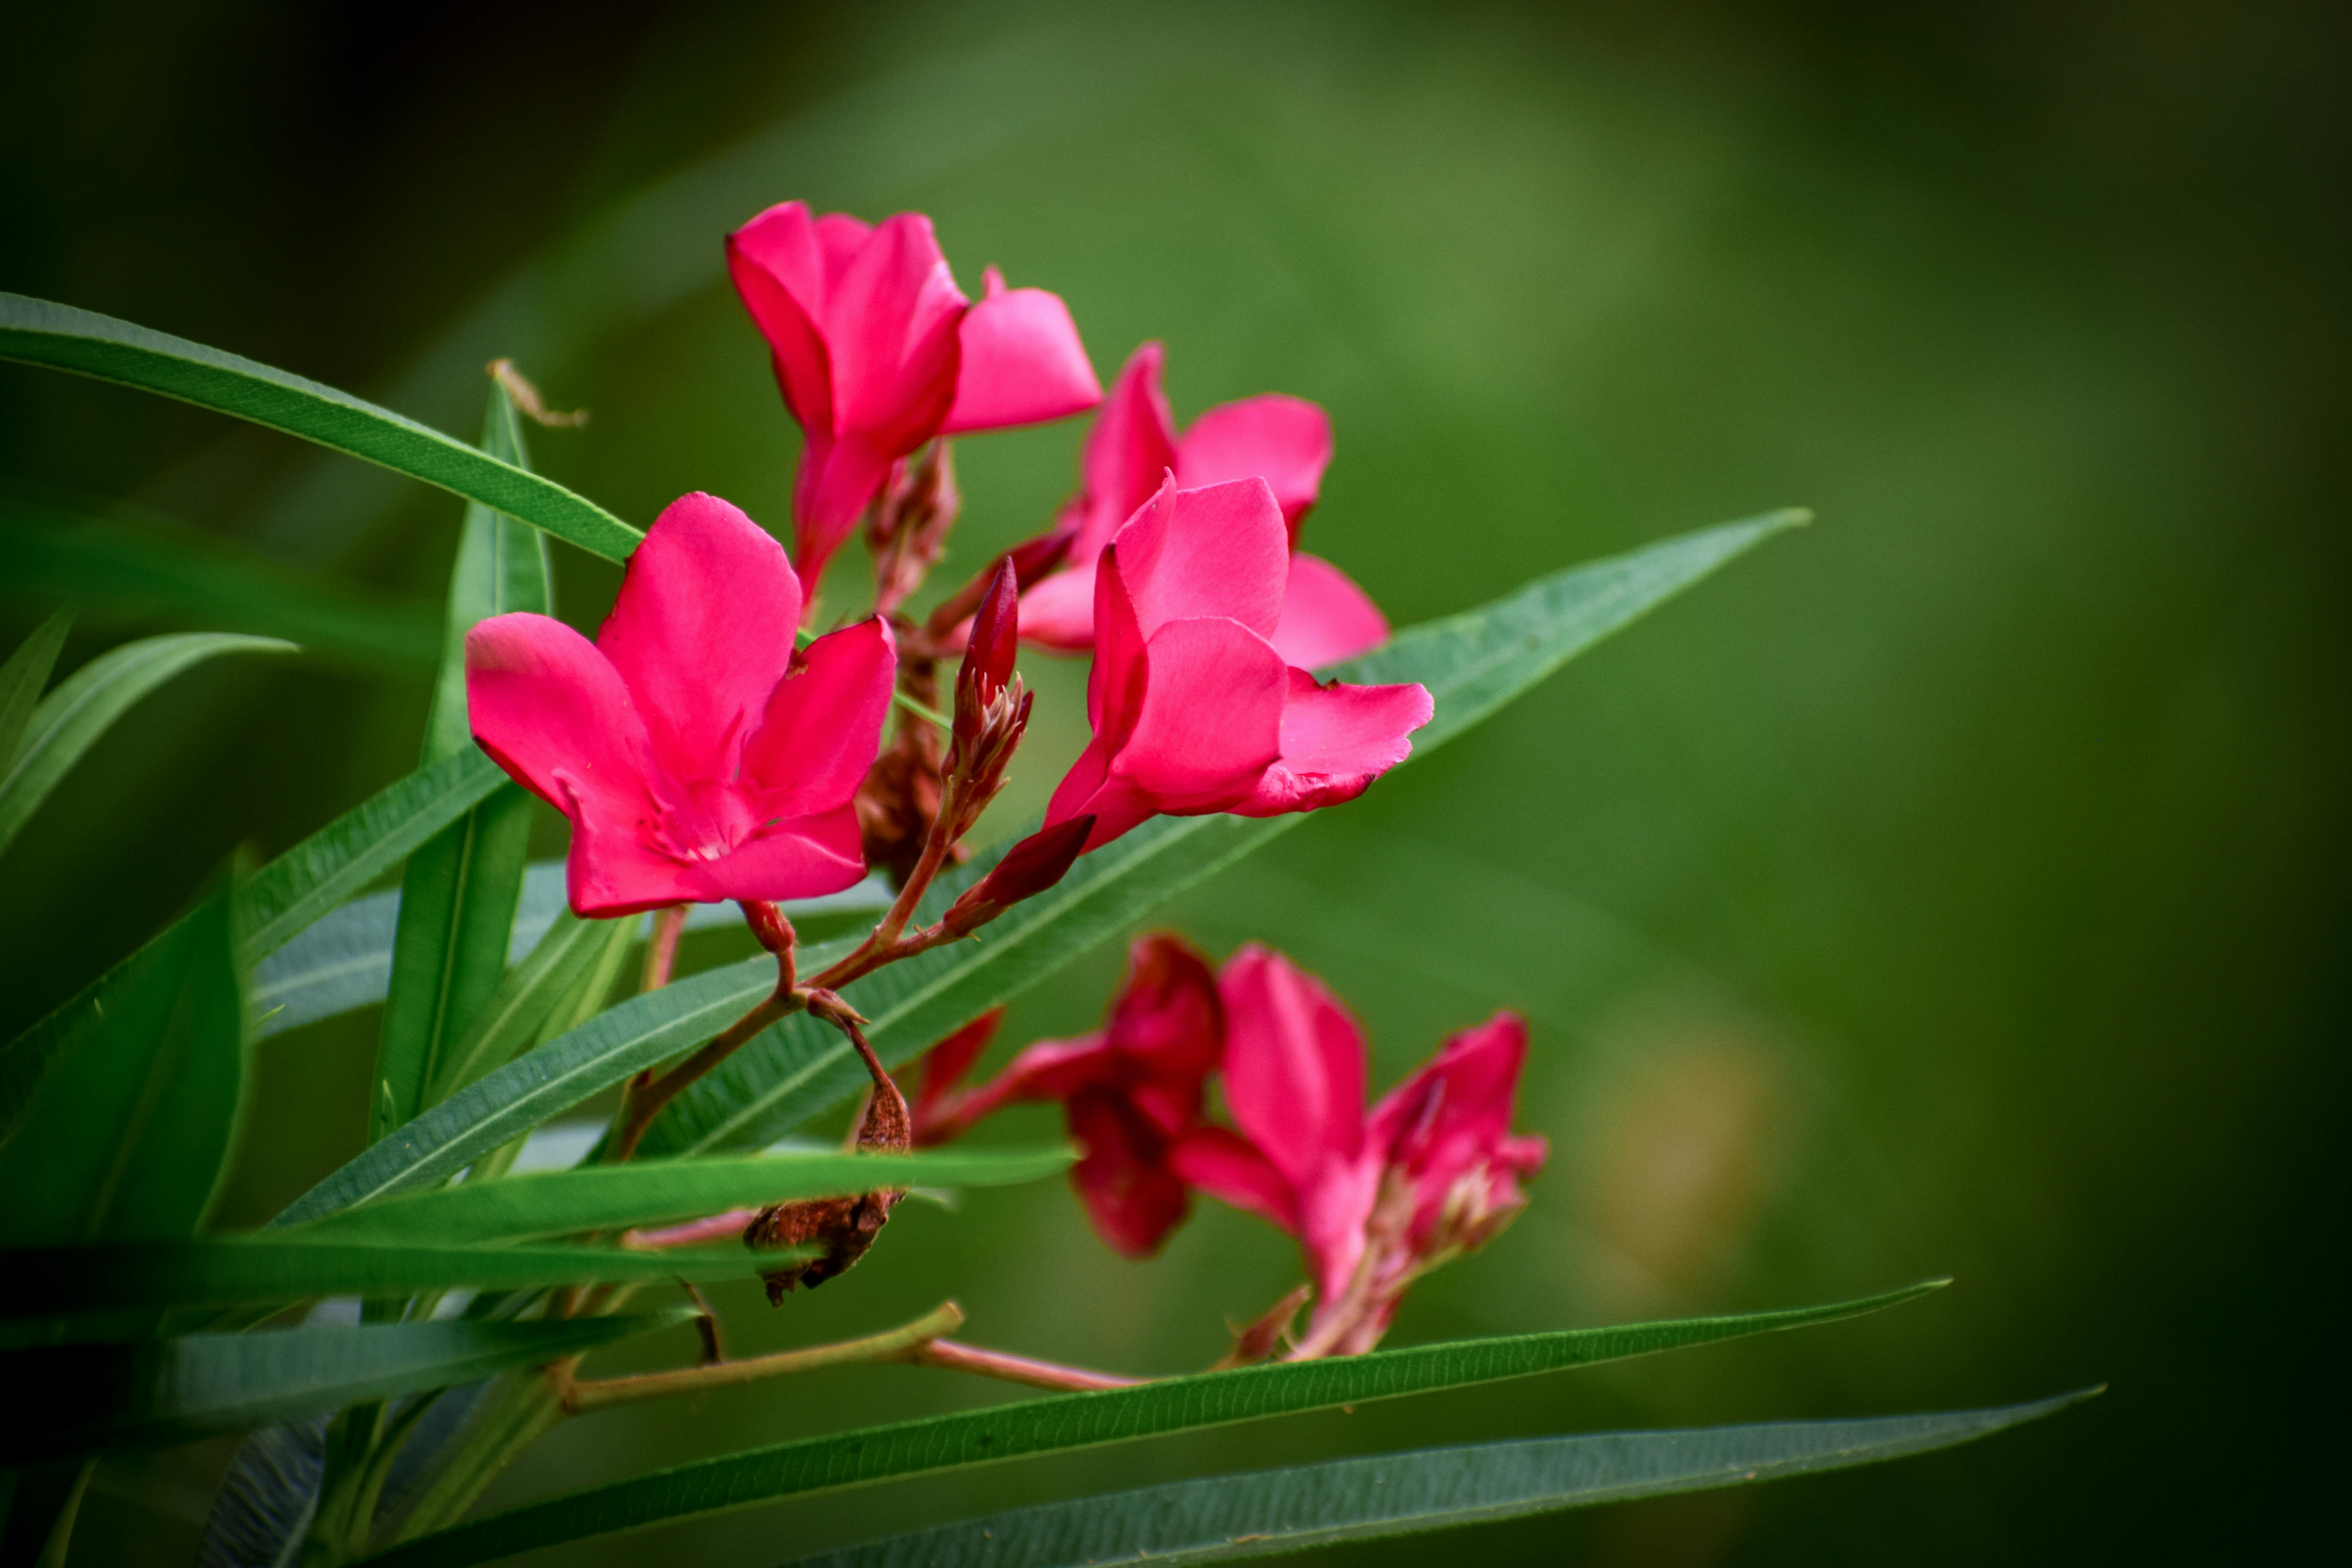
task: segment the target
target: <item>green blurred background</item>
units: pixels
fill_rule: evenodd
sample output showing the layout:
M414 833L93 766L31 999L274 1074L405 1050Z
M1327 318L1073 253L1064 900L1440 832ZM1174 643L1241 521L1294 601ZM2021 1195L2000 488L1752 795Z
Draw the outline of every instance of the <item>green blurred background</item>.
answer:
M0 282L248 353L470 434L495 353L594 420L534 441L542 468L640 524L681 490L709 489L782 525L795 438L719 265L722 231L772 200L931 215L966 288L987 262L1067 298L1105 380L1140 339L1165 338L1177 412L1275 388L1330 409L1339 454L1307 533L1404 624L1475 604L1559 565L1788 502L1821 516L1558 677L1478 732L1186 896L1169 921L1219 952L1257 937L1321 972L1366 1018L1384 1086L1454 1029L1510 1005L1536 1028L1521 1120L1556 1150L1517 1229L1414 1291L1396 1342L1829 1300L1949 1272L1954 1289L1875 1321L1665 1359L772 1508L545 1560L755 1563L1013 1502L1292 1459L1512 1435L1990 1404L2110 1381L2091 1408L1966 1451L1860 1473L1334 1553L1326 1560L1723 1563L2241 1561L2315 1549L2346 1461L2340 1319L2345 723L2346 17L2325 4L1852 7L1834 4L1229 7L114 4L16 10L0 119ZM11 495L195 530L368 596L386 635L290 666L207 668L122 722L0 865L0 1030L13 1032L154 930L238 843L279 849L414 763L436 606L459 512L451 499L142 395L0 364L0 476ZM908 1210L856 1274L772 1313L747 1289L721 1300L739 1351L809 1342L901 1320L952 1292L982 1342L1139 1372L1195 1367L1297 1274L1286 1241L1210 1206L1151 1264L1115 1260L1057 1185ZM533 1449L492 1496L506 1501L795 1434L1003 1396L934 1373L865 1369L579 1421ZM226 1221L256 1223L359 1145L373 1015L272 1039ZM73 1562L186 1560L226 1443L106 1463ZM966 515L948 579L1040 525L1072 482L1076 424L961 444ZM89 600L65 666L138 630L236 617L99 593L15 524L0 547L0 631L18 637L61 595ZM1091 1026L1119 966L1116 942L1016 1005L1003 1047ZM1034 810L1080 740L1079 668L1035 661L1042 715L1010 810ZM616 574L562 551L562 609L593 629Z

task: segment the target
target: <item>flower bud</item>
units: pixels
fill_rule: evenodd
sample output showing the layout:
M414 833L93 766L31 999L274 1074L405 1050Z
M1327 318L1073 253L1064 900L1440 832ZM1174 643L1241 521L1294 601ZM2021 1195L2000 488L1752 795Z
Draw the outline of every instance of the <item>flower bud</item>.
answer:
M1079 855L1094 823L1089 816L1045 828L1016 844L982 880L965 892L948 910L943 922L958 935L968 933L1013 904L1052 888L1062 879Z
M989 710L1013 676L1017 650L1018 616L1018 581L1016 568L1009 556L999 564L979 605L957 680L953 733L966 750L978 741L987 721Z

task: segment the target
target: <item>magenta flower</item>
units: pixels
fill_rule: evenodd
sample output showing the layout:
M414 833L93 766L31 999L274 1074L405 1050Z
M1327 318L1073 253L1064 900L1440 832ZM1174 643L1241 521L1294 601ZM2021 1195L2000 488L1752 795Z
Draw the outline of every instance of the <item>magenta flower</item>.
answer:
M1029 586L1022 600L1021 635L1040 646L1072 652L1094 646L1094 571L1101 552L1138 509L1150 501L1171 472L1179 489L1193 489L1251 478L1265 479L1280 506L1291 554L1280 616L1268 639L1289 665L1315 668L1369 650L1387 639L1389 626L1377 606L1335 564L1296 550L1306 512L1314 505L1333 447L1329 422L1320 407L1294 396L1264 395L1210 408L1179 437L1160 384L1164 350L1148 342L1125 364L1084 447L1081 490L1063 508L1055 531L1070 538L1061 569Z
M1493 1238L1526 1204L1519 1182L1540 1168L1548 1151L1544 1139L1509 1133L1513 1102L1528 1042L1524 1022L1508 1012L1448 1039L1434 1057L1365 1113L1366 1047L1360 1026L1322 984L1278 953L1250 945L1229 961L1218 982L1226 1018L1223 1098L1238 1131L1206 1125L1185 1133L1169 1161L1186 1183L1268 1220L1300 1240L1318 1297L1315 1316L1297 1354L1359 1353L1376 1345L1406 1287L1423 1273Z
M1151 1255L1188 1211L1190 1191L1168 1163L1178 1138L1201 1125L1203 1083L1217 1066L1224 1032L1217 983L1204 957L1180 938L1163 933L1139 937L1130 949L1129 967L1101 1031L1074 1040L1040 1042L1023 1051L992 1082L970 1091L956 1087L992 1035L1001 1014L992 1013L932 1047L913 1112L917 1146L946 1142L985 1116L1012 1102L1061 1101L1070 1133L1085 1151L1071 1178L1098 1232L1114 1249L1132 1258Z
M877 753L897 668L892 634L878 617L827 635L794 655L803 589L781 545L730 503L697 492L667 507L631 559L614 605L593 644L560 621L524 612L496 616L473 626L467 638L467 698L474 738L503 770L570 818L569 901L582 917L611 917L686 901L781 900L842 890L866 874L852 796Z
M872 226L844 213L814 217L803 202L772 206L729 237L726 251L734 285L772 352L775 377L806 439L793 498L796 558L811 589L898 462L932 438L1057 419L1097 404L1102 393L1066 308L1056 295L1036 289L1008 289L994 268L984 272L984 298L974 305L958 289L927 217L909 212Z
M1309 810L1351 799L1410 752L1409 735L1433 714L1433 699L1421 685L1327 686L1288 663L1270 640L1282 613L1290 560L1281 507L1265 479L1252 479L1182 491L1170 479L1105 548L1095 570L1096 655L1087 689L1093 740L1057 787L1045 814L1048 827L1089 814L1097 818L1085 849L1097 849L1155 815L1195 816L1223 812L1255 817Z

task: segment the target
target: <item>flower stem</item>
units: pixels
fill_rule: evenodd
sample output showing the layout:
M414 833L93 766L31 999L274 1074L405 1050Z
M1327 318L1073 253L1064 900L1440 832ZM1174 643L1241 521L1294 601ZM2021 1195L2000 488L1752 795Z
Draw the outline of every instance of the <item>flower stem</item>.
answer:
M950 1300L919 1319L897 1328L858 1339L661 1373L573 1382L563 1396L564 1409L572 1414L642 1400L749 1383L849 1363L902 1362L929 1342L960 1327L966 1319L957 1304Z
M656 910L646 950L640 988L644 993L664 988L669 982L679 939L687 912L687 905L679 904Z
M982 1375L1037 1387L1063 1391L1097 1391L1138 1386L1150 1380L1104 1373L963 1344L943 1339L934 1339L915 1346L898 1358L914 1364Z

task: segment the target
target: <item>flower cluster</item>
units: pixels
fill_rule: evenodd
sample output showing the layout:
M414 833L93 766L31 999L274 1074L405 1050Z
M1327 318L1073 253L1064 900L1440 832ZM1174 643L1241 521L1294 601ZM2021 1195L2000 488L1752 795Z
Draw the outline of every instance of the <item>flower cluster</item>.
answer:
M912 1120L916 1145L945 1143L1006 1104L1058 1101L1083 1154L1072 1179L1100 1236L1124 1256L1149 1257L1185 1216L1195 1190L1268 1220L1301 1242L1318 1306L1293 1357L1359 1353L1377 1344L1412 1279L1493 1239L1526 1204L1520 1184L1544 1163L1546 1141L1509 1131L1527 1043L1525 1022L1507 1012L1447 1039L1433 1057L1366 1111L1367 1045L1360 1024L1320 982L1276 952L1246 945L1218 972L1180 938L1162 933L1139 939L1102 1031L1074 1041L1041 1041L1018 1054L1001 1074L975 1089L959 1087L1002 1020L992 1012L937 1045L929 1055ZM1207 1087L1216 1081L1232 1125L1209 1119Z
M1086 1152L1076 1179L1098 1227L1123 1252L1152 1251L1202 1190L1265 1215L1302 1239L1321 1299L1306 1349L1359 1351L1377 1340L1406 1280L1507 1221L1541 1146L1504 1137L1524 1031L1507 1016L1465 1037L1365 1119L1361 1035L1318 985L1275 954L1246 949L1219 975L1177 938L1147 938L1100 1036L1034 1047L986 1089L955 1089L992 1024L942 1045L911 1112L838 989L884 965L961 939L1153 816L1302 813L1350 800L1407 755L1433 703L1422 686L1323 683L1308 671L1384 641L1385 617L1339 569L1297 548L1333 450L1328 419L1311 403L1271 394L1213 407L1180 433L1161 391L1162 347L1139 348L1105 399L1066 307L1043 289L1010 289L992 268L977 303L959 290L926 217L905 213L875 226L787 202L729 237L728 265L804 438L793 496L793 553L727 501L691 494L663 510L631 559L614 606L593 642L548 616L513 613L479 623L466 642L470 723L488 754L571 821L570 902L587 918L736 900L779 966L774 994L667 1073L633 1081L603 1157L625 1160L667 1101L780 1016L806 1010L850 1037L877 1086L854 1142L881 1151L940 1140L1012 1100L1058 1100ZM1075 494L1039 535L999 558L918 622L902 608L942 554L960 506L948 437L1060 418L1100 404ZM1012 848L928 927L912 924L916 907L1003 786L1034 704L1013 667L1019 645L1093 656L1086 701L1092 739L1052 795L1042 829ZM898 1194L761 1209L740 1226L751 1245L818 1247L816 1259L769 1275L773 1294L837 1274L870 1247ZM846 889L873 864L898 883L897 902L854 953L803 977L782 902ZM825 565L862 522L875 565L874 605L866 618L810 637ZM704 1236L740 1215L636 1237L645 1246ZM1210 1120L1205 1086L1220 1073L1232 1127ZM961 658L943 723L936 723L945 659Z

